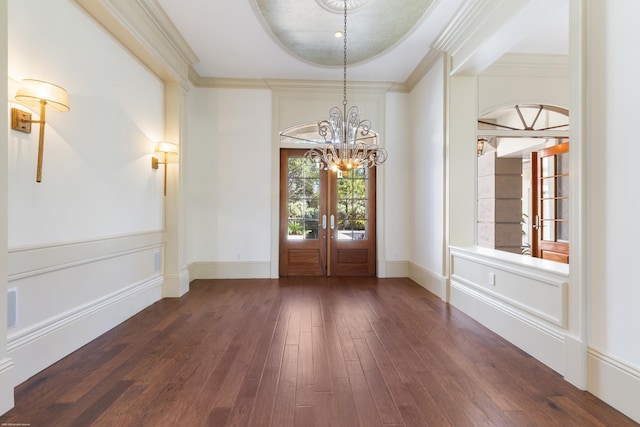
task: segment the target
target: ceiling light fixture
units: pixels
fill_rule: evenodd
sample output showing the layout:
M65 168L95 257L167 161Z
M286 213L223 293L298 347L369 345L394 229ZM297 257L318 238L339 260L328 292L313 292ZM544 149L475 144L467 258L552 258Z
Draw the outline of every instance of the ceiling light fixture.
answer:
M324 169L339 170L345 172L362 166L371 167L382 164L387 158L387 152L377 144L375 138L373 143L364 142L368 137L371 125L369 120L360 120L360 111L357 106L353 106L347 110L347 0L344 0L344 29L343 36L344 42L343 65L343 109L332 107L329 112L329 119L318 122L318 131L324 142L321 147L310 149L304 156L315 161Z

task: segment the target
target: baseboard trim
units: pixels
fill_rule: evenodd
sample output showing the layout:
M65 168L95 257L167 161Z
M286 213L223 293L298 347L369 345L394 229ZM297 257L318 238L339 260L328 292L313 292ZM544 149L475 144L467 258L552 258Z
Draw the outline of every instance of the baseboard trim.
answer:
M169 274L165 275L165 279L163 285L163 297L168 298L177 298L181 297L189 291L190 287L190 274L189 269L186 267L180 270L179 274L175 275L171 275Z
M191 280L198 279L240 279L263 278L271 278L271 263L267 261L265 262L194 262L189 265L189 276Z
M11 358L5 358L0 361L0 416L14 407L14 392L13 373L14 363Z
M589 348L587 352L588 366L588 391L617 409L635 421L640 423L640 407L638 404L638 398L640 395L640 368L625 363L601 352L593 348Z
M385 261L384 266L385 264L385 277L392 278L405 277L409 277L409 261Z
M87 304L80 306L39 323L8 335L7 353L15 362L14 385L18 385L30 377L64 357L161 299L162 295L162 276L156 276L147 280L137 283Z
M450 287L450 303L483 325L564 376L565 364L565 346L564 333L558 328L542 323L532 316L507 305L501 301L466 286L452 279Z
M408 262L408 277L412 280L444 301L446 301L447 295L447 283L446 278L435 273L412 262Z

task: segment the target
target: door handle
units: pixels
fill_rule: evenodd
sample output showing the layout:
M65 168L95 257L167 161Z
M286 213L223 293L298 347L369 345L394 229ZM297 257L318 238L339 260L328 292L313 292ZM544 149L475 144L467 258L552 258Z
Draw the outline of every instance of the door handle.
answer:
M532 227L534 230L538 230L540 228L539 223L539 217L540 216L536 215L534 217L534 222L532 226Z
M332 231L335 227L335 219L334 215L331 215L330 220L330 227Z
M326 215L323 215L322 218L322 228L326 230L327 223L327 219Z

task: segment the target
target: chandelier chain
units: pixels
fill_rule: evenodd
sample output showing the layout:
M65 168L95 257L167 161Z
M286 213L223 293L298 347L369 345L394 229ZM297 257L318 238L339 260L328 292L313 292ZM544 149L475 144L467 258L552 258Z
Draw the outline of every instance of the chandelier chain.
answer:
M344 33L343 31L344 38L343 65L343 105L346 114L347 96L347 0L344 0Z
M345 172L362 167L373 167L384 163L387 157L386 149L378 146L376 139L373 143L366 143L371 125L369 120L360 120L360 111L357 106L353 106L347 110L347 0L344 0L344 27L343 38L344 42L343 57L343 108L333 107L329 110L329 120L318 121L318 131L325 143L320 147L310 149L304 156L316 162L321 168Z

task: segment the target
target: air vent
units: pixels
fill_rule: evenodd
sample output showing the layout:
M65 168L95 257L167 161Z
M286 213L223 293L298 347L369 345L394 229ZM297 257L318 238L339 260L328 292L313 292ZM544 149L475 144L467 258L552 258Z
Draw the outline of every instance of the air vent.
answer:
M8 290L7 313L7 318L8 328L11 328L15 326L17 322L17 288L13 288Z

